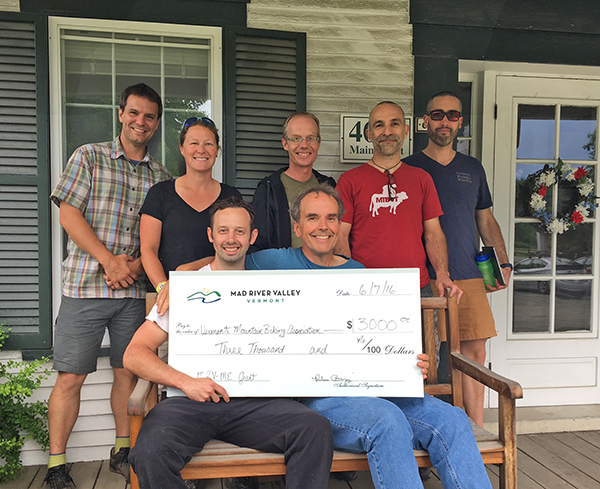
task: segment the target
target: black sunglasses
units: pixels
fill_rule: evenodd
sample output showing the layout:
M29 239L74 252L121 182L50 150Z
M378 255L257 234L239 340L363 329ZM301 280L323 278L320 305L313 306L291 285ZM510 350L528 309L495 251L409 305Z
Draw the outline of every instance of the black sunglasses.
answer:
M182 129L184 129L197 122L200 121L206 124L211 126L216 127L216 125L210 118L206 117L189 117L184 123L182 127Z
M442 110L434 110L429 113L430 118L435 121L441 121L445 116L450 121L455 122L459 120L461 116L461 112L457 110L450 110L446 112Z

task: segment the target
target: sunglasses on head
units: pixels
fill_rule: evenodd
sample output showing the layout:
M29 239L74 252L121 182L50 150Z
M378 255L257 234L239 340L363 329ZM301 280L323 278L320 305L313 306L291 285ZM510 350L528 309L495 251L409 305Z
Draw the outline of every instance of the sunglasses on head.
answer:
M197 122L200 121L206 124L211 126L216 127L215 123L209 118L207 117L189 117L184 123L182 129L184 129Z
M455 122L459 120L461 116L461 112L457 110L450 110L446 112L442 110L434 110L429 113L430 119L437 121L441 121L445 116L450 121Z

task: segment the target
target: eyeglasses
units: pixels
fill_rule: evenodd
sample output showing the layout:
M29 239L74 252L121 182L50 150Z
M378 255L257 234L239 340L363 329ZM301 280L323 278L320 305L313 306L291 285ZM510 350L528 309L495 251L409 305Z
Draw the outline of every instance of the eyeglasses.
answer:
M296 143L300 143L303 141L305 141L310 144L314 144L319 142L320 141L320 137L316 136L312 136L306 137L305 138L297 136L292 136L294 137L287 137L283 138L290 142Z
M462 115L460 111L456 110L450 110L446 112L442 110L434 110L429 113L430 118L435 121L440 121L447 117L448 121L455 122L459 120Z
M182 129L184 129L197 122L200 121L210 126L216 127L215 123L209 118L207 117L189 117L184 123L182 127Z

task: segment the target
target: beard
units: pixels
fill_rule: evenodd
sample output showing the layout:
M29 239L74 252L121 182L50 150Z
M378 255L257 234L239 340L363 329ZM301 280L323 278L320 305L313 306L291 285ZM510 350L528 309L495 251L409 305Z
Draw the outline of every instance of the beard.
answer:
M374 148L383 156L389 156L397 154L401 149L401 145L398 137L392 136L385 136L373 141ZM385 140L389 142L385 145L381 145L381 141ZM393 140L395 144L388 143Z
M434 143L441 147L444 147L452 144L458 133L458 127L454 130L451 128L444 128L450 130L449 134L443 135L444 134L439 134L434 130L428 126L427 130L428 136Z

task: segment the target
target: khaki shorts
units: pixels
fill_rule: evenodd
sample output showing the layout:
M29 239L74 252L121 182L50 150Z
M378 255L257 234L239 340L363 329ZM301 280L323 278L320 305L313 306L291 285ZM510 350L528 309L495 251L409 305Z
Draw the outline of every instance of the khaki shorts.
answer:
M468 279L466 280L455 280L454 283L464 292L462 297L458 306L460 339L462 341L492 338L497 335L494 320L488 300L486 291L484 286L483 279ZM438 317L439 322L438 333L440 341L446 341L445 317ZM435 296L439 296L438 290L433 279L432 281L432 287Z

